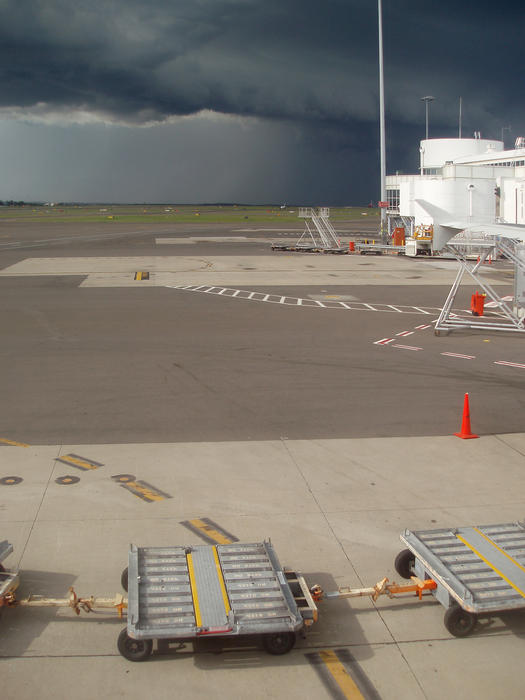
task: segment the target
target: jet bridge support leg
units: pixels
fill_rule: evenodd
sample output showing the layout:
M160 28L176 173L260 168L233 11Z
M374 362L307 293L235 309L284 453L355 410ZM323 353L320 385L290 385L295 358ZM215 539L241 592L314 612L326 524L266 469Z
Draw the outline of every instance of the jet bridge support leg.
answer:
M457 275L435 326L435 334L439 336L441 331L450 331L454 329L475 329L518 332L525 333L525 309L519 306L516 298L513 308L501 298L498 293L479 273L479 269L490 255L497 260L498 253L512 260L515 266L515 280L525 276L525 260L517 254L515 247L507 241L496 240L493 244L485 245L483 252L478 261L474 265L467 260L466 254L457 249L453 243L449 243L448 248L456 258L460 265ZM482 319L478 317L460 316L451 311L462 279L466 271L488 297L496 304L496 310L493 316L487 316Z

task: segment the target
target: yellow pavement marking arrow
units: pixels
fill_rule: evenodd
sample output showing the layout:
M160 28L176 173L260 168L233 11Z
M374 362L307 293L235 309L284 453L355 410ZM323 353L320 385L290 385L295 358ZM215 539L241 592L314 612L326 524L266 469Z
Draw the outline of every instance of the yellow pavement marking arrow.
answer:
M365 700L358 687L341 662L334 651L328 650L322 650L319 654L333 678L342 692L348 700Z

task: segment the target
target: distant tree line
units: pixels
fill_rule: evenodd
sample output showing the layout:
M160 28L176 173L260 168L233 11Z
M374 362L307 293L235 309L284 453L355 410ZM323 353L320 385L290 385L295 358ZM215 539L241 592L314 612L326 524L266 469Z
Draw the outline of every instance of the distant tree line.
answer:
M0 200L0 206L15 206L19 207L28 206L41 206L42 202L36 203L30 202L26 202L22 200L18 201L12 200Z

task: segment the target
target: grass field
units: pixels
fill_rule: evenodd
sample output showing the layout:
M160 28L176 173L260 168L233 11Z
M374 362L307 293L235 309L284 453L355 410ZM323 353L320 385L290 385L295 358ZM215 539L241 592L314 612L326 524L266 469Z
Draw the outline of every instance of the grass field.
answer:
M242 223L247 220L251 222L298 222L298 207L289 207L282 209L278 207L242 205L198 205L194 206L184 205L89 205L37 206L25 205L23 206L0 206L0 221L17 222L44 221L52 223L67 222L89 222L98 223L107 222L109 226L113 222L139 223ZM365 207L330 208L330 218L336 222L353 221L365 216L371 219L379 219L379 210Z

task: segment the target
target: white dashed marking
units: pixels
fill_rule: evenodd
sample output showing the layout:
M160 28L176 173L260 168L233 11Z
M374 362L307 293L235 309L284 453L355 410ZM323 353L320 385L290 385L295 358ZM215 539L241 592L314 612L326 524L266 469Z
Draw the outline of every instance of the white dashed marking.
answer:
M471 356L457 353L447 352L443 352L439 354L443 355L448 356L456 358L472 360L472 359L476 359L476 356Z
M512 362L504 361L495 361L494 364L506 366L521 368L525 368L525 364L516 363Z
M424 349L420 347L419 347L403 345L399 344L395 344L391 346L393 347L406 350L419 351Z

